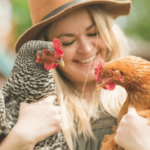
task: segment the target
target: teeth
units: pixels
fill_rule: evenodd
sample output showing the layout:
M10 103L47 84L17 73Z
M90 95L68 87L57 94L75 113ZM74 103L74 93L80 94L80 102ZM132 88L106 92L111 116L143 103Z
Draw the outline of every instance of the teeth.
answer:
M81 61L78 62L82 63L88 63L93 61L96 57L96 55L93 56L87 59L85 59Z

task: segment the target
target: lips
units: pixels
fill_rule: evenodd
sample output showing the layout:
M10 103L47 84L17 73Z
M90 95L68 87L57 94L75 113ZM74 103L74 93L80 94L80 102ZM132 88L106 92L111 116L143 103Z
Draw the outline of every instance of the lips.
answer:
M95 55L94 55L90 57L85 59L75 61L83 64L89 63L95 60L95 59L97 55L96 53Z

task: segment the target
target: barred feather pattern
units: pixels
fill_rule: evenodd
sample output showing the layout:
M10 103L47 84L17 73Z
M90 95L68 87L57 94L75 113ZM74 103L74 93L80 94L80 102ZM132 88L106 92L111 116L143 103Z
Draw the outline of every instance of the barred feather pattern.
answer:
M54 51L53 44L52 42L48 42L36 40L32 40L24 44L20 49L16 57L15 63L11 73L7 80L7 81L0 91L0 125L2 134L7 135L15 124L16 124L18 117L19 111L19 107L21 102L33 103L38 101L47 96L47 95L54 94L56 95L56 89L53 77L51 71L46 71L43 66L43 64L36 63L36 53L38 50L47 49ZM68 150L68 147L64 137L61 130L60 132L56 134L51 136L45 140L39 143L35 146L34 150ZM53 102L56 103L53 105L58 105L57 99Z

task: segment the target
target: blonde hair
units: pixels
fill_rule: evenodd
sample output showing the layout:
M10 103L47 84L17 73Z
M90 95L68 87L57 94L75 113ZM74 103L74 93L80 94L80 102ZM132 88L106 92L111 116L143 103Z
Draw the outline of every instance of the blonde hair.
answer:
M68 144L71 149L73 148L73 142L76 138L77 140L77 135L83 134L84 138L93 137L94 139L94 136L91 128L90 121L91 116L98 117L98 113L100 108L101 107L112 116L117 117L119 111L126 98L126 93L124 89L118 86L117 87L114 91L108 91L102 90L99 92L94 92L92 100L90 104L88 105L84 99L76 94L74 90L72 90L72 87L60 74L55 68L52 72L56 84L58 95L58 100L60 104L62 109L63 123L63 129L64 135ZM108 49L108 54L107 61L113 60L123 56L127 54L127 50L129 49L128 44L128 42L126 38L120 29L116 24L113 17L99 6L97 5L90 5L92 6L87 6L85 7L89 13L92 17L98 29L100 34L106 45ZM40 39L43 39L44 35L44 31L40 35Z
M108 49L108 53L107 60L108 61L114 60L123 56L129 55L128 54L129 52L131 47L130 46L129 40L127 39L122 31L117 24L116 24L113 16L104 10L102 6L98 5L90 5L92 6L87 6L86 8L92 17L95 22L98 29L102 38ZM127 95L126 91L122 88L123 87L118 86L113 91L101 90L100 93L100 97L101 105L103 106L104 110L108 112L111 115L115 117L117 117L120 109L126 99Z

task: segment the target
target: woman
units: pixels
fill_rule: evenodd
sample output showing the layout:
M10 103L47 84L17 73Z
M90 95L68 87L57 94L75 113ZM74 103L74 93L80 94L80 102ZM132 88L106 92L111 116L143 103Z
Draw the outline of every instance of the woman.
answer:
M40 103L30 104L21 103L20 112L18 121L16 125L4 140L1 145L1 149L20 149L25 149L29 150L34 148L35 144L58 132L63 127L64 134L68 144L72 149L75 145L75 149L82 150L86 149L99 150L104 135L112 133L112 127L116 122L117 115L126 97L126 93L123 88L118 87L112 92L102 90L99 92L95 92L95 84L94 69L99 59L101 58L105 61L109 61L124 56L128 47L127 40L117 25L115 24L114 19L119 16L128 14L130 9L130 1L119 2L113 0L97 1L93 0L85 1L63 1L35 0L30 0L30 7L33 24L36 24L24 33L18 41L16 47L17 52L21 45L29 40L34 39L46 40L50 41L55 37L59 38L62 42L62 47L65 53L63 59L65 63L65 68L58 67L57 70L52 70L58 93L58 99L61 104L61 108L53 105L54 97L50 97ZM30 125L25 123L30 121Z

